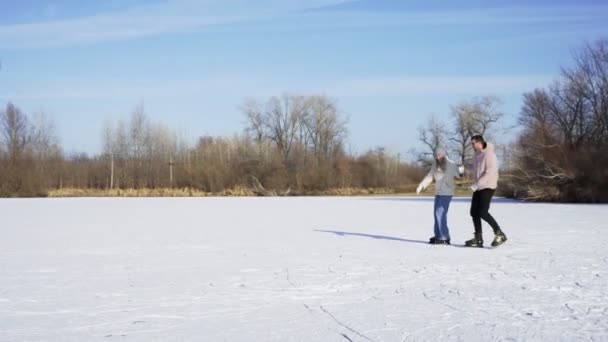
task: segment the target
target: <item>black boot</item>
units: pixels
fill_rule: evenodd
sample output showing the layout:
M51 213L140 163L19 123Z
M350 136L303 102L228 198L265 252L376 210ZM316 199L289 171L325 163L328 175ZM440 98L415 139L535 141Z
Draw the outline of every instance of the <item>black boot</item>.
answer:
M475 234L474 238L465 242L465 247L477 247L482 248L483 246L483 240L480 234Z
M507 238L505 234L499 229L495 231L495 237L492 243L491 244L492 247L496 247L507 241Z
M435 237L431 237L429 240L429 244L445 244L449 245L451 244L451 240L450 239L444 240L440 240Z

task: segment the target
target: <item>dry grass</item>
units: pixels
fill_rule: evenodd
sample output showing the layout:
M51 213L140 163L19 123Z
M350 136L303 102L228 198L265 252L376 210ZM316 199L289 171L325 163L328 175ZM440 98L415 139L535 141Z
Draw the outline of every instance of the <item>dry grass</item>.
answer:
M395 189L387 188L335 188L320 192L320 195L329 196L357 196L380 195L395 194L399 192Z
M200 191L200 190L189 188L172 189L168 188L150 189L89 189L67 188L48 191L48 197L197 197L220 196L232 197L243 196L257 196L251 188L239 187L231 189L227 189L216 193ZM395 189L383 188L371 188L367 189L361 188L336 188L323 191L291 192L290 196L352 196L381 195L402 193ZM276 193L282 193L280 190Z
M156 189L88 189L66 188L55 190L49 191L48 196L51 197L195 197L210 196L212 194L189 188L177 189L162 188Z
M169 188L147 189L88 189L66 188L48 191L48 197L207 197L211 196L232 197L243 197L256 196L256 193L251 188L241 187L227 189L217 193L206 192L191 188ZM416 195L415 191L415 187L409 186L389 188L335 188L322 191L291 191L289 196L362 196L385 195L400 195L411 196ZM458 185L456 192L456 196L471 196L470 190L462 185ZM420 195L429 196L434 195L434 187L430 186ZM277 193L282 193L285 191L277 191Z

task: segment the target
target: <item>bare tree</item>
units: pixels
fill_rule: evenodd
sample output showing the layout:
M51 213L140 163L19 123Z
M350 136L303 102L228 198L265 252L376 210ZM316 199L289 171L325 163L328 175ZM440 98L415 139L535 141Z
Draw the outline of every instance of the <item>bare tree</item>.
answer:
M467 164L473 153L470 143L470 139L473 135L478 134L485 136L489 135L496 124L500 121L504 114L499 108L503 102L499 99L492 96L485 96L483 97L477 97L459 104L451 108L451 113L453 121L453 127L450 133L450 140L453 150L457 153L462 164Z
M43 113L41 112L34 115L31 127L31 142L30 146L32 157L34 161L36 170L41 183L44 184L45 188L60 187L62 175L62 168L63 152L59 144L59 140L55 133L55 127L52 121Z
M423 143L427 152L420 154L418 158L420 162L428 162L429 158L432 159L440 150L444 150L446 148L447 132L446 125L435 116L433 114L428 120L425 126L420 126L418 130L419 141Z
M115 125L108 122L105 125L103 135L103 153L106 157L108 176L108 181L107 186L111 188L117 187L122 188L133 186L128 182L127 175L128 175L127 164L130 159L127 127L123 120L119 120Z
M269 139L275 143L278 149L285 160L289 160L294 141L297 136L298 129L297 125L301 116L305 113L306 107L306 102L304 98L300 96L284 95L280 98L272 97L267 104L265 118L264 122Z
M330 159L331 155L336 148L341 146L348 133L346 125L347 121L340 118L334 101L324 96L314 96L309 98L309 115L306 116L303 123L309 139L304 142L310 142L314 155L318 158Z
M462 104L457 106L452 107L452 115L454 122L453 130L449 140L453 145L453 149L459 157L461 164L465 165L467 160L469 159L473 152L471 147L470 140L475 131L471 117L470 107L466 104Z
M314 96L283 95L282 97L272 97L263 106L252 100L246 101L241 108L247 119L247 133L251 135L256 143L259 151L267 147L269 142L277 153L278 158L272 157L260 161L266 166L257 168L256 178L263 184L272 181L285 186L305 187L319 185L323 188L335 183L339 173L344 174L348 173L342 158L344 153L343 148L348 133L347 128L347 120L341 117L335 101L328 97L320 95ZM339 159L343 161L338 164Z
M567 68L562 68L562 87L555 86L554 92L567 111L560 113L563 119L562 128L567 134L568 143L576 145L586 140L598 143L604 143L608 133L608 40L599 40L594 43L586 43L580 50L573 52L574 66Z
M265 129L264 114L260 104L256 101L252 99L248 99L241 107L241 111L245 114L247 121L246 129L245 129L247 133L251 134L255 142L260 146L266 137Z
M472 129L478 134L488 136L489 130L496 124L497 124L504 115L504 113L500 110L500 106L502 106L502 100L493 96L486 96L479 98L474 98L470 103L472 111L471 110Z
M32 147L36 156L41 158L54 154L59 148L59 140L55 133L55 128L54 123L43 113L41 112L34 115L31 131L31 137Z
M28 116L10 102L4 112L0 113L0 144L5 152L5 160L0 161L0 195L16 195L35 196L43 194L46 186L43 177L52 173L44 174L41 168L47 157L43 155L45 147L50 147L52 137L46 133L42 127L33 126L29 123Z
M8 154L10 163L15 163L21 156L23 154L28 143L31 139L31 133L27 117L19 108L15 107L12 103L8 103L4 112L0 113L0 128L2 132L2 142Z
M551 84L546 90L536 90L524 95L524 101L518 123L524 128L518 140L516 152L517 164L515 175L514 191L524 197L538 199L589 201L608 201L608 182L603 171L608 167L608 159L605 152L608 145L608 130L606 130L606 114L608 110L608 42L600 41L593 45L587 43L582 50L574 54L574 66L562 69L561 79Z

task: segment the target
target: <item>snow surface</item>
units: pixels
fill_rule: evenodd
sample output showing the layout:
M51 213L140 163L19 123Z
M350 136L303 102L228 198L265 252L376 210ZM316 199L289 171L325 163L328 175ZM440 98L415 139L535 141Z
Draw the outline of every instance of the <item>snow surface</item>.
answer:
M461 246L432 246L425 243L432 234L432 198L375 197L319 198L172 198L0 199L0 341L409 341L608 340L608 205L529 204L496 199L491 210L510 240L500 248L462 249L462 242L472 236L468 198L455 198L448 214L453 242ZM484 225L487 246L494 236Z

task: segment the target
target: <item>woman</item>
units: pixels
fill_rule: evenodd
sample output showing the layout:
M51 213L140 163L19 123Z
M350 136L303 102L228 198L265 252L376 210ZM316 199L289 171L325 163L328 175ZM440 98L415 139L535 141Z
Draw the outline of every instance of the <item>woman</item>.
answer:
M430 238L429 243L434 244L450 244L451 239L447 222L447 215L450 203L455 191L455 185L454 178L461 176L464 171L464 167L458 165L450 160L444 153L440 152L433 161L432 169L419 185L416 191L418 195L434 181L436 186L434 205L434 236Z

